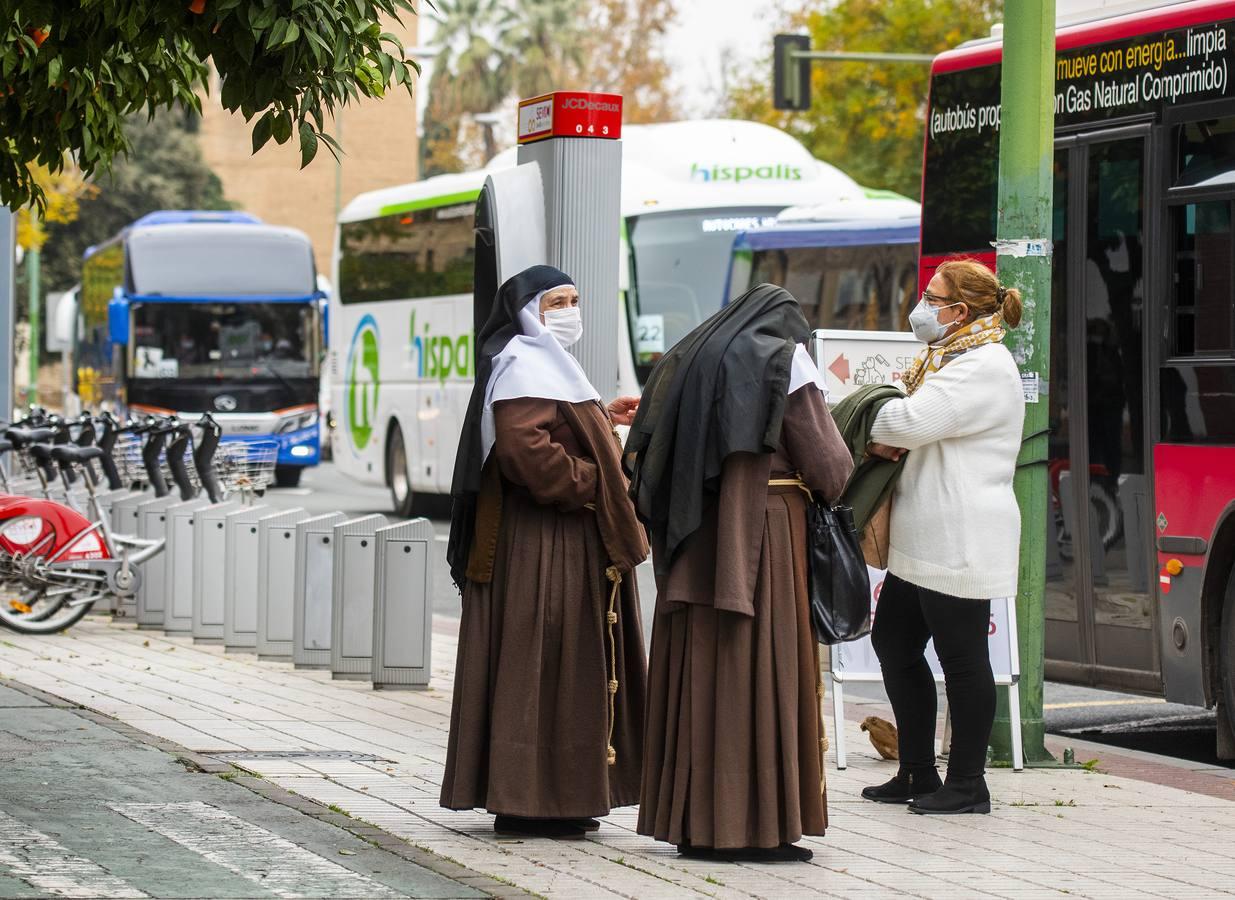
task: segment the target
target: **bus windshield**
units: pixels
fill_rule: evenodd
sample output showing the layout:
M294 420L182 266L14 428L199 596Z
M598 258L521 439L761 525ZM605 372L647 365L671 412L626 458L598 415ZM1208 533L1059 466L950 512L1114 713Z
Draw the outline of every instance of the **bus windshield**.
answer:
M292 303L142 303L134 305L131 371L133 378L224 378L230 380L252 380L315 377L318 372L315 307Z
M734 233L770 224L782 207L747 208L715 209L667 213L650 213L628 219L631 268L630 312L637 375L644 381L658 357L722 305Z
M893 331L908 331L908 315L916 301L918 248L916 242L852 246L802 246L735 251L730 297L735 298L756 284L769 283L784 287L798 300L812 328Z

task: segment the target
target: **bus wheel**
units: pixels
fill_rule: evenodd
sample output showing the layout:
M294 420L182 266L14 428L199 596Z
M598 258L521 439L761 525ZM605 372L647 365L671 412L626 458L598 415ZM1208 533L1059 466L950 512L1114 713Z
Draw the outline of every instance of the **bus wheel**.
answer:
M303 468L299 466L276 466L275 471L275 483L278 487L285 488L293 488L299 485Z
M414 493L411 488L406 448L400 425L396 425L392 428L387 455L387 480L391 490L394 513L401 518L411 518L413 514Z
M1219 655L1221 671L1221 708L1218 712L1217 756L1221 759L1235 759L1235 569L1228 577L1228 579L1219 632Z

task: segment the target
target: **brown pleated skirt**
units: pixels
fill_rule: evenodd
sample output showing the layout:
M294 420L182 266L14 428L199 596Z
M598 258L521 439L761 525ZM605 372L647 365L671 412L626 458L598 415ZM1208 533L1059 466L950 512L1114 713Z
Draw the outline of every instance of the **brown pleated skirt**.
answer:
M826 791L823 775L818 649L810 626L805 555L805 501L797 488L769 491L752 617L695 604L656 613L652 638L643 782L638 831L669 843L721 848L770 847L799 840L804 834L823 835L827 824Z
M567 514L537 503L523 492L506 492L492 582L468 584L463 598L450 736L440 805L454 809L484 808L498 814L544 818L602 816L614 808L639 802L646 669L635 574L625 574L616 599L617 622L614 629L618 680L613 737L617 763L608 763L610 653L607 617L611 585L605 574L608 563L594 515L589 509Z

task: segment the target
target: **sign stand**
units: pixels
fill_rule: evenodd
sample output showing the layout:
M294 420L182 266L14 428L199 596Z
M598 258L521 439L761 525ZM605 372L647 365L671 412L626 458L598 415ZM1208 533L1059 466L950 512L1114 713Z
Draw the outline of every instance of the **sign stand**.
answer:
M808 349L825 380L828 403L832 405L868 384L896 384L923 345L911 333L823 329L812 331ZM843 770L847 767L844 722L844 686L846 682L882 682L882 673L869 636L859 640L831 646L830 661L834 715L834 740L837 768ZM1008 687L1010 709L1019 712L1019 663L1015 597L992 600L990 651L995 684ZM1023 742L1019 714L1011 716L1013 767L1017 772L1023 770ZM885 572L868 566L872 588L872 617ZM943 683L943 674L931 642L927 647L927 658L937 683ZM945 752L950 738L949 730L945 728Z
M831 646L830 663L834 719L834 741L837 769L844 770L847 766L844 707L844 686L846 682L882 683L882 674L869 635L856 641ZM992 601L992 632L990 643L992 666L995 676L995 684L1009 688L1009 709L1020 710L1018 681L1020 676L1015 601L1014 597ZM1013 769L1020 772L1023 768L1023 747L1020 716L1011 716ZM943 675L931 642L927 647L926 655L937 683L943 683ZM875 598L882 583L883 573L872 569L872 614ZM948 733L945 729L945 752Z

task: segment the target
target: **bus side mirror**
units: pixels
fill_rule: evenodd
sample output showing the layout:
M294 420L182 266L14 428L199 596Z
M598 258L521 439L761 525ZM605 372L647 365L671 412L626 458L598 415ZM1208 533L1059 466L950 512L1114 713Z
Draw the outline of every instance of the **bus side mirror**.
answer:
M129 313L131 305L127 299L117 297L108 302L109 341L113 344L127 345L129 341L130 321Z

